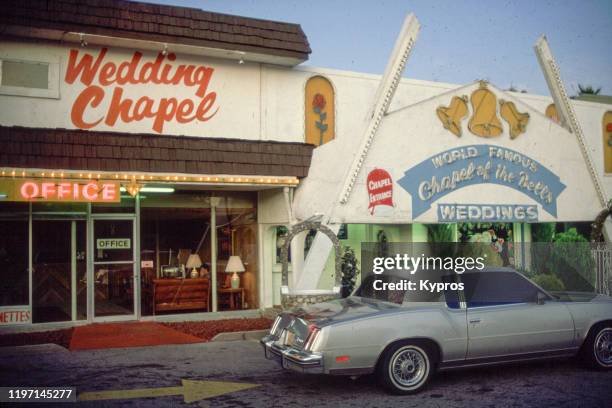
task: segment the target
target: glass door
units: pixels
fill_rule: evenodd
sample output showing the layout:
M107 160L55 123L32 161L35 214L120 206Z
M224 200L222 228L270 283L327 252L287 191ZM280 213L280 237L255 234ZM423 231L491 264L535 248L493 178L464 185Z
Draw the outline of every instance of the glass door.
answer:
M85 221L48 219L34 219L32 225L32 299L33 323L40 323L86 319L85 296L86 281L85 274Z
M134 218L124 219L93 218L93 238L92 242L93 250L93 319L100 321L123 320L135 319L135 301L137 297L135 293L136 271L135 265L134 224Z

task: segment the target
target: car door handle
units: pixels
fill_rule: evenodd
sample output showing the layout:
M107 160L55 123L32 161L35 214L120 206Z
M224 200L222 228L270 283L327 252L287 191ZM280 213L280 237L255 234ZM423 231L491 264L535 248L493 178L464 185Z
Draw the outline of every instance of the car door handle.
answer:
M477 324L481 322L481 319L479 318L473 318L475 319L470 319L469 322L471 324Z

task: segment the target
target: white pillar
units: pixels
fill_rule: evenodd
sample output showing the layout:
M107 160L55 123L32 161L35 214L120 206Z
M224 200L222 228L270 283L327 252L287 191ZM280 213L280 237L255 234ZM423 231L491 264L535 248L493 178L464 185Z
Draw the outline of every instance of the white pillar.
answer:
M216 208L220 203L220 197L210 197L211 221L210 225L211 231L211 269L210 271L211 275L212 305L212 312L216 312L218 308L217 295L217 238L216 215Z

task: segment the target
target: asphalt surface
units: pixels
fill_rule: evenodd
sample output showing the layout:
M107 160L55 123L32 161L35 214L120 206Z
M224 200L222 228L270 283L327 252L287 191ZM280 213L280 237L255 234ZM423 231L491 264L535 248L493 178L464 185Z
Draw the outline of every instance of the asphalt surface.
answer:
M412 396L392 396L381 389L371 375L354 380L344 377L302 375L285 372L274 363L264 359L261 348L256 341L234 341L172 346L70 352L56 345L0 349L0 386L76 386L79 393L90 391L170 387L180 385L182 379L242 382L260 385L254 388L226 394L187 404L180 395L132 399L119 399L79 402L79 406L145 407L179 406L222 407L506 407L607 407L612 399L612 372L589 371L572 361L561 361L475 369L439 373L422 393Z

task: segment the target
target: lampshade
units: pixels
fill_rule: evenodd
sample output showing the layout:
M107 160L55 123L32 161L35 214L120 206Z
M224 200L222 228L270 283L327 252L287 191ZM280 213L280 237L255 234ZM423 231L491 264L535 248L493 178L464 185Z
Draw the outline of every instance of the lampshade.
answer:
M199 268L202 264L202 262L198 254L190 254L187 261L186 266L188 268Z
M245 272L245 268L239 256L230 256L230 257L227 263L225 271L226 273L239 272L237 273Z

